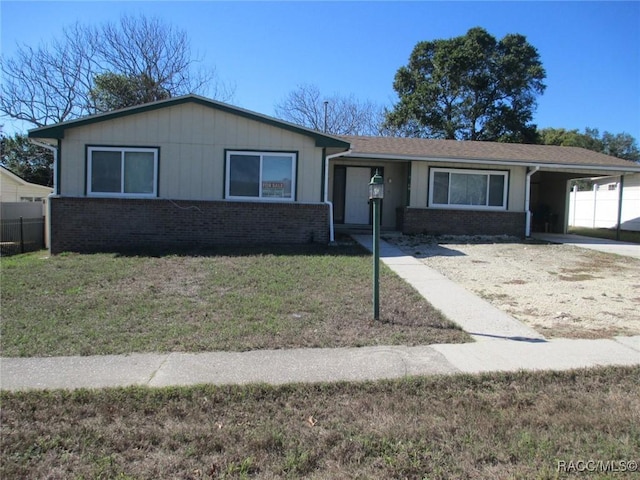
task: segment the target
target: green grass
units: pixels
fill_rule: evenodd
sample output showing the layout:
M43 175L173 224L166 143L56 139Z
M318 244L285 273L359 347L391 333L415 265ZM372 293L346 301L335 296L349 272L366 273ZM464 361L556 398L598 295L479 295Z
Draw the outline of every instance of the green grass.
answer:
M558 373L544 372L429 377L380 382L271 386L265 385L152 389L144 388L13 393L1 393L1 479L61 478L184 479L300 478L323 479L351 478L446 479L539 479L568 478L558 467L559 462L640 460L640 367L614 367ZM636 478L628 473L584 472L579 478Z
M371 256L356 246L310 247L275 248L265 251L254 248L220 250L204 254L144 256L107 254L66 254L50 257L44 252L2 258L2 356L33 356L123 354L132 352L242 350L275 348L359 346L363 345L451 343L468 341L469 337L449 322L414 290L384 266L381 270L381 322L372 321L371 290Z
M592 237L612 240L616 240L616 229L595 228L575 227L568 227L568 233ZM640 232L636 231L622 230L620 232L620 241L640 244Z

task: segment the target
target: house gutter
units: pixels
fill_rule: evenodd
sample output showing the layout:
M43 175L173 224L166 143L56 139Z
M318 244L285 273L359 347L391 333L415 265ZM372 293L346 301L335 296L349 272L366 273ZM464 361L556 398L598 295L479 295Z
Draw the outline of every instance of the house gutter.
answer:
M617 222L616 235L616 241L620 241L620 235L622 216L623 193L624 183L624 175L620 175L619 183L618 202Z
M328 195L329 173L329 168L330 160L340 157L348 155L353 151L350 148L349 150L326 156L325 157L324 187L324 203L329 206L329 217L330 239L330 244L334 244L335 242L334 224L333 213L333 203L329 199Z
M525 237L530 237L531 231L531 220L532 214L530 208L530 188L531 178L540 168L540 166L536 166L532 168L534 169L528 171L526 175L525 190L525 206L526 218L525 233Z

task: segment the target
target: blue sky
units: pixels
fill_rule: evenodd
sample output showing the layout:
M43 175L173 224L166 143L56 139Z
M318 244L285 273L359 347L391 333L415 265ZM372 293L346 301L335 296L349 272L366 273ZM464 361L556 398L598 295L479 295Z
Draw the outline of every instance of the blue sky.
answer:
M390 106L396 99L392 86L395 71L406 62L416 42L464 35L469 28L480 26L499 39L508 33L522 33L538 50L547 73L547 90L540 98L534 121L540 128L551 127L574 129L597 128L615 133L628 132L640 141L640 2L551 2L547 1L527 2L262 2L164 1L142 2L43 2L3 0L0 4L2 54L11 56L17 42L35 46L59 36L63 26L79 21L83 23L96 23L117 19L122 14L144 14L157 17L188 32L193 50L203 57L207 65L215 66L221 79L235 86L235 96L230 103L268 115L274 114L274 105L299 84L313 83L326 95L338 93ZM3 119L6 133L27 128Z

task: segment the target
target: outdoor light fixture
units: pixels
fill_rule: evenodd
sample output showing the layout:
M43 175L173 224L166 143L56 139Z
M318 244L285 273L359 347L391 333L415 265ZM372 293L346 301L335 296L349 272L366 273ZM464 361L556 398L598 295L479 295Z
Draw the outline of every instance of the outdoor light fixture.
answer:
M384 180L377 170L375 174L371 179L369 186L369 199L371 200L373 209L373 311L375 320L379 320L379 254L380 232L380 203L384 196Z
M383 199L384 195L384 182L383 177L379 174L377 169L375 175L371 179L369 186L369 199L372 200L379 199Z

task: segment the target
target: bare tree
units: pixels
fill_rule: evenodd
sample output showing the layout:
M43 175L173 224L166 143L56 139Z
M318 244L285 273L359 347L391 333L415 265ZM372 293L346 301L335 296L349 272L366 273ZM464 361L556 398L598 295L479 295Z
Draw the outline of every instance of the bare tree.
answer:
M2 58L0 65L3 76L0 100L0 111L9 117L39 126L62 121L88 113L88 105L86 93L89 88L92 68L89 60L92 56L89 45L78 48L81 42L69 42L64 39L60 41L55 41L49 46L42 45L36 48L25 45L19 47L15 56L8 59Z
M147 101L190 93L198 93L229 101L234 91L218 79L215 70L201 67L202 59L192 53L187 33L155 18L122 16L118 23L106 23L99 26L74 25L63 30L62 39L34 48L22 44L14 57L1 59L0 66L3 76L0 101L0 112L9 117L40 126L71 119L89 113L104 111L105 103L96 102L96 78L109 74L129 79L145 79L132 83L146 91L131 97ZM110 104L122 105L123 102L114 101ZM107 92L113 96L118 92Z
M380 135L380 126L383 119L383 113L380 107L369 101L360 101L352 95L346 96L335 94L329 97L323 96L315 85L303 84L292 91L279 103L275 107L276 116L285 120L310 128L321 131L325 131L325 118L326 120L326 133L341 135Z
M87 27L84 35L89 41L104 71L118 74L131 79L144 79L144 82L138 82L147 93L140 94L142 98L154 97L157 91L158 99L191 93L209 94L222 101L229 100L233 93L232 89L225 85L217 78L215 68L199 68L203 59L192 52L189 39L185 31L163 23L157 18L122 16L119 23L107 23L100 27Z

